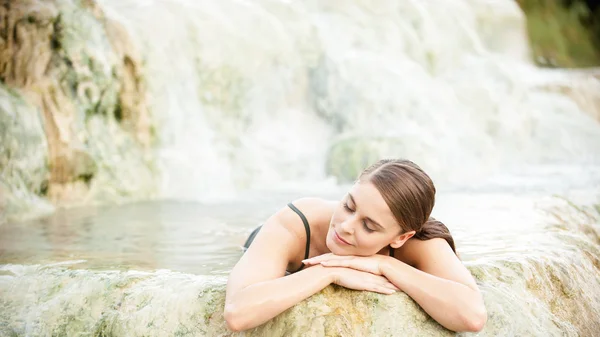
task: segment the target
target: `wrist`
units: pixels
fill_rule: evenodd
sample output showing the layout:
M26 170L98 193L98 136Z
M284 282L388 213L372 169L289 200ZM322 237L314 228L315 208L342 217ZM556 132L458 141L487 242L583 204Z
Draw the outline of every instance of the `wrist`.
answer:
M394 261L392 260L396 260L395 258L387 256L382 256L379 261L378 268L381 275L385 276L386 274L390 269Z
M318 271L318 274L321 279L325 279L328 284L336 283L339 277L339 273L338 272L339 268L335 267L326 267L319 264L312 266L310 268Z
M327 274L328 280L330 284L337 284L339 279L339 267L326 267L322 266Z
M382 275L392 282L396 286L403 291L407 285L407 282L411 279L410 275L410 271L414 268L404 262L394 258L390 257L381 261L380 268Z

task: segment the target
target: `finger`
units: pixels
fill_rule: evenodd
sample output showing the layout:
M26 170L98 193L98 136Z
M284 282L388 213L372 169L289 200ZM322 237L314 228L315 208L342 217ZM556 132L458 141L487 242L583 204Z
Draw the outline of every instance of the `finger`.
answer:
M345 259L343 260L330 260L321 262L321 265L328 267L344 267L373 274L374 275L379 275L379 272L372 267L367 264L363 263L359 260L355 259ZM386 282L387 280L385 277L384 279Z
M347 259L351 259L354 257L350 256L343 256L335 255L331 253L327 253L329 254L325 254L308 259L302 261L302 262L307 263L307 262L311 264L317 264L324 261L333 261Z
M396 293L396 291L392 289L386 287L374 285L370 290L370 291L379 293L384 294L392 294Z
M322 261L329 259L329 258L334 255L332 253L329 253L321 255L315 257L303 260L301 261L305 264L307 264L311 265L320 263Z
M314 265L319 264L319 261L318 261L311 259L308 259L300 261L305 265L310 266Z
M388 283L384 284L385 287L391 289L395 291L399 291L400 289L396 286L390 282L386 282Z
M308 266L310 266L314 265L319 264L313 260L309 259L308 259L300 261L305 265Z
M379 285L380 286L385 287L389 289L392 289L396 291L400 291L400 289L386 278L387 277L381 276L376 276L375 283Z
M320 262L323 266L330 267L352 267L353 265L351 261L352 260L342 259L344 260L341 259L337 260L328 260Z
M389 281L386 277L378 275L373 275L374 278L372 279L374 283L380 286L396 290L397 291L399 291L399 287L398 289L393 283Z
M392 284L387 278L381 276L377 276L373 275L374 276L369 279L371 279L369 283L373 285L374 289L382 289L386 290L384 292L377 290L372 290L374 291L387 294L395 293L395 292L400 290Z

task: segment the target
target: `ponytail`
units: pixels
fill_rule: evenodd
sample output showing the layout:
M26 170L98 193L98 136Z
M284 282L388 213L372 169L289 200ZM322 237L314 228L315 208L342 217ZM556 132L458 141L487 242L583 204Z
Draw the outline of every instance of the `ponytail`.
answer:
M400 227L402 232L417 231L413 237L419 240L428 240L436 238L442 238L447 241L454 253L456 254L455 243L447 227L441 222L436 220L430 216L434 206L436 189L430 177L417 165L411 161L403 159L382 159L364 170L359 177L359 181L367 181L373 184L382 196Z
M430 217L422 226L420 230L415 233L414 238L421 240L428 240L436 238L441 238L447 241L454 253L456 254L456 252L454 240L448 228L441 222L437 220L432 217Z

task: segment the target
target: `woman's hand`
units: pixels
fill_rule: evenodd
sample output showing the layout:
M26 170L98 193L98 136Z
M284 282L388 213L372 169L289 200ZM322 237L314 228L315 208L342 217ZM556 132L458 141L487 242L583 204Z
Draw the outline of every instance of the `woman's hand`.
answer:
M331 268L333 273L334 280L331 282L349 289L370 291L383 294L392 294L400 290L395 286L385 277L362 271L346 268Z
M377 275L382 275L381 266L386 256L380 255L375 255L366 257L358 256L341 256L328 253L302 261L306 265L308 266L320 264L326 267L342 267L349 268Z

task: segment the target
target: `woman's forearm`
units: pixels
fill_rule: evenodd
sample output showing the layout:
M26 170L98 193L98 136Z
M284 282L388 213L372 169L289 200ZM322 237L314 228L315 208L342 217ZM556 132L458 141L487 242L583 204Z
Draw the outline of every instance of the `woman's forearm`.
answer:
M234 331L246 330L262 324L303 300L323 289L334 281L333 270L319 265L305 269L291 275L251 285L234 293L225 305L225 319L230 329Z
M479 292L463 284L445 279L426 273L395 259L387 259L381 266L381 270L386 278L418 303L432 318L445 327L454 331L480 331L488 318Z

